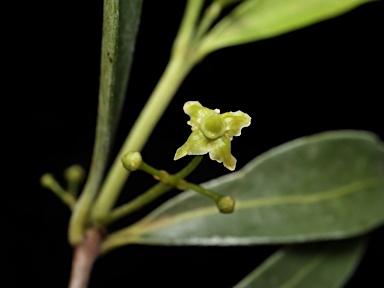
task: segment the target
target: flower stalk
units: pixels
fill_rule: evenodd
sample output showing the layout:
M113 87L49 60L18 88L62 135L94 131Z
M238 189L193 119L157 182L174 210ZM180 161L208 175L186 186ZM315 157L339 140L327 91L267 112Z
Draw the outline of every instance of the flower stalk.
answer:
M50 190L65 204L66 204L72 211L76 203L76 200L74 196L70 193L65 190L57 181L52 174L48 173L47 173L43 175L42 176L40 180L42 186Z
M132 169L132 167L136 170L141 170L151 175L160 182L152 188L131 202L119 209L115 210L113 218L116 218L117 212L118 210L120 215L130 213L146 204L173 188L177 188L181 190L193 190L213 200L221 213L231 213L234 211L235 201L232 197L220 194L196 184L189 182L183 179L198 166L203 156L195 156L191 163L178 173L173 175L163 170L159 170L143 162L140 155L140 164L137 165L138 161L136 161L139 157L137 152L128 152L122 159L123 166L127 169ZM108 222L113 217L109 217Z

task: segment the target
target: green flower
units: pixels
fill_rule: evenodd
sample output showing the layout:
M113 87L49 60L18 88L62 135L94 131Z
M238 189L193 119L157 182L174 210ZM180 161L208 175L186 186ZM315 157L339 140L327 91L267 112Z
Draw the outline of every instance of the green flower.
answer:
M175 161L187 155L202 155L209 153L210 158L221 163L227 168L232 171L235 169L236 164L236 160L231 153L231 141L233 137L241 135L241 128L250 126L251 118L248 114L239 111L220 114L220 110L217 109L213 110L203 107L198 101L189 101L185 103L183 108L185 113L190 116L190 121L186 122L192 127L192 132L188 139L176 152L174 159Z

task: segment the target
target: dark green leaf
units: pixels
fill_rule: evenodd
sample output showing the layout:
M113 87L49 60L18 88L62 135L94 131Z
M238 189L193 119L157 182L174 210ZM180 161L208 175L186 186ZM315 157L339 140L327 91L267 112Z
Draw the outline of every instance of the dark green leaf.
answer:
M372 133L360 131L332 131L297 139L275 148L256 158L239 171L208 182L204 186L219 193L233 196L237 202L234 214L220 215L211 201L192 191L185 192L167 202L136 224L110 236L105 247L130 243L166 244L171 245L240 245L302 242L320 240L339 239L362 234L382 224L384 220L384 161L383 144Z
M215 25L203 40L201 50L204 55L218 49L235 45L243 44L275 36L308 26L317 22L337 16L365 3L370 2L370 0L345 0L341 1L329 0L246 0L240 4L228 15Z
M351 239L333 242L323 243L306 244L283 248L279 250L237 284L234 288L251 288L255 287L270 288L274 288L278 287L283 288L332 288L343 287L359 263L365 247L363 239Z

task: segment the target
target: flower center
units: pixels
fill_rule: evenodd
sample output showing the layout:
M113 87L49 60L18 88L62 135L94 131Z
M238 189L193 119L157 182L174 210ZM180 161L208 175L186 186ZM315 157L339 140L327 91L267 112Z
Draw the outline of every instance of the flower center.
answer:
M222 136L223 135L225 131L226 125L224 121L220 116L219 114L213 114L202 119L201 126L200 126L202 131L206 137L213 140L218 138Z

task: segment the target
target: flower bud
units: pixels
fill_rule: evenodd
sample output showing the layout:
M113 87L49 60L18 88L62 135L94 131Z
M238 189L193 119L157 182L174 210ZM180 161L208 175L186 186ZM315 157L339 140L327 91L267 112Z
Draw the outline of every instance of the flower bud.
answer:
M67 181L70 182L74 182L79 183L83 181L85 177L85 172L83 168L79 165L73 165L69 167L64 171L64 176Z
M46 173L41 176L40 181L41 185L45 188L51 188L53 184L54 185L56 184L56 180L55 180L53 175L49 173Z
M138 152L129 152L123 156L121 160L125 169L126 169L129 171L134 171L140 168L140 167L142 163L142 157L140 153Z
M223 213L228 214L233 212L235 207L235 200L233 197L229 196L222 196L217 202L216 204L220 212Z

